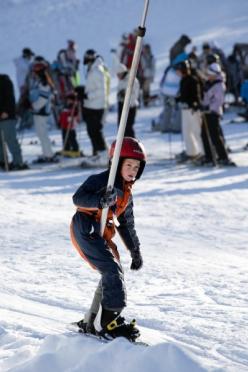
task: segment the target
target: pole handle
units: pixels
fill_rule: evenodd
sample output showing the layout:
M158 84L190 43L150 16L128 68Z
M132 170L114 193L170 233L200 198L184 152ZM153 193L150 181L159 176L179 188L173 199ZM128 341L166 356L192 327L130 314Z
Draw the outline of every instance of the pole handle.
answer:
M120 154L127 121L130 105L131 100L131 96L136 75L140 58L141 51L142 45L142 40L145 34L145 23L147 15L148 10L149 0L145 0L141 23L138 29L138 35L136 41L133 59L129 75L128 83L125 95L123 107L120 120L114 152L107 185L107 190L112 190L114 185ZM101 220L101 235L103 236L104 231L106 224L108 212L108 208L104 208L102 211Z

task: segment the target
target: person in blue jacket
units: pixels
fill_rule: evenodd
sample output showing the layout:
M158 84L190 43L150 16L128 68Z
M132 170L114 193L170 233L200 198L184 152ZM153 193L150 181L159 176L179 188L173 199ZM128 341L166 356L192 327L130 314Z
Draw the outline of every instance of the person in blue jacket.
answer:
M101 278L95 293L90 309L83 319L77 323L83 332L96 334L108 338L125 337L134 342L140 334L135 322L127 323L120 315L126 304L126 292L123 269L120 261L120 257L116 246L112 239L116 229L132 257L131 270L139 270L142 266L143 262L140 250L140 243L135 229L131 189L136 180L142 175L146 162L146 155L142 143L131 137L124 137L121 150L114 187L112 191L106 191L109 174L109 169L101 173L90 176L79 188L73 196L73 202L78 209L72 219L71 228L71 241L80 254L90 265L100 273ZM100 231L100 224L102 208L109 208L106 226L102 237ZM114 153L115 141L110 148L110 163Z

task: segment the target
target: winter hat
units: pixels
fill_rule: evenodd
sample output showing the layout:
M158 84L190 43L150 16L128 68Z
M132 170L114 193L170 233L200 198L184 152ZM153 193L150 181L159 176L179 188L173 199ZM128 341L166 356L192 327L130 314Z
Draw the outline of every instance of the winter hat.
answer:
M116 70L116 74L121 74L127 72L127 68L124 64L120 63L117 67Z
M207 64L210 65L214 63L218 63L219 65L220 61L220 58L218 54L215 53L211 53L207 55L206 58Z
M202 45L202 49L204 50L208 50L211 49L210 44L208 42L204 42Z
M86 65L90 63L94 62L97 57L97 52L93 49L88 49L85 53L83 57L83 64Z
M22 53L23 57L31 57L35 55L33 51L29 48L23 48Z
M35 61L32 66L32 68L33 72L38 73L43 73L46 69L47 71L48 65L44 60L42 61Z
M74 40L69 39L68 41L67 39L68 47L75 50L76 48L76 44Z
M209 75L213 76L218 75L221 73L221 68L219 64L217 63L212 63L212 64L208 66L206 73Z
M189 36L185 34L183 34L182 36L181 34L180 41L186 45L192 42L191 41L191 40Z
M191 67L190 64L189 60L185 60L183 61L182 61L173 66L174 70L184 72L182 73L186 73L189 72Z

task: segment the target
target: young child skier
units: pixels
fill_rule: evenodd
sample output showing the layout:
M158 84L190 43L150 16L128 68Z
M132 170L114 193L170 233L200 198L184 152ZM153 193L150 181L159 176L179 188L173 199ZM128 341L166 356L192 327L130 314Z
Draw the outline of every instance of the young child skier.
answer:
M135 322L127 323L120 315L126 304L126 291L123 272L117 247L112 240L116 228L132 257L131 270L139 270L142 266L143 262L140 250L140 243L135 230L131 189L136 180L140 178L144 169L146 162L145 150L141 142L131 137L124 137L120 154L120 158L113 190L109 193L106 189L109 173L109 169L99 174L90 176L79 188L73 196L73 201L77 208L76 213L73 217L71 225L71 239L73 244L83 258L89 263L91 267L99 271L101 278L95 293L90 309L83 319L76 324L84 332L98 335L110 339L122 336L134 342L140 334ZM101 210L109 206L107 221L103 236L101 236L100 230ZM110 147L110 165L114 153L115 141Z
M59 124L62 131L62 135L63 147L62 155L69 157L80 157L79 145L77 140L76 127L80 120L79 111L79 103L77 99L77 96L75 92L71 92L66 95L65 100L65 104L60 114L59 119Z

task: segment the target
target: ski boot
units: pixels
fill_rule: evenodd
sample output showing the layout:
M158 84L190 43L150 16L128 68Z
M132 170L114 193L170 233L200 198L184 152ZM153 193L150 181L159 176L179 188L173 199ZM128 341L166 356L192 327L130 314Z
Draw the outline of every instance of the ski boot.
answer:
M130 323L126 323L124 317L121 317L119 312L110 311L105 309L100 306L100 307L95 320L94 323L95 330L97 335L106 339L111 340L118 337L123 337L127 339L132 342L135 342L140 335L139 329L136 326L136 321L133 319Z
M53 157L48 157L40 156L31 163L35 164L41 164L58 163L59 161L59 160L56 155L51 156Z
M27 163L24 163L16 164L12 162L12 163L9 164L9 170L12 171L17 171L26 170L30 169Z
M237 166L236 163L229 159L220 159L219 161L219 165L222 166L235 167Z
M84 333L89 334L96 335L96 332L94 326L94 321L96 317L96 314L92 313L88 322L85 321L85 319L83 319L77 322L76 325L78 326L79 330L80 333Z
M67 150L63 150L62 152L61 150L61 155L62 155L67 158L78 158L82 156L80 151L75 151L69 150L71 151Z

